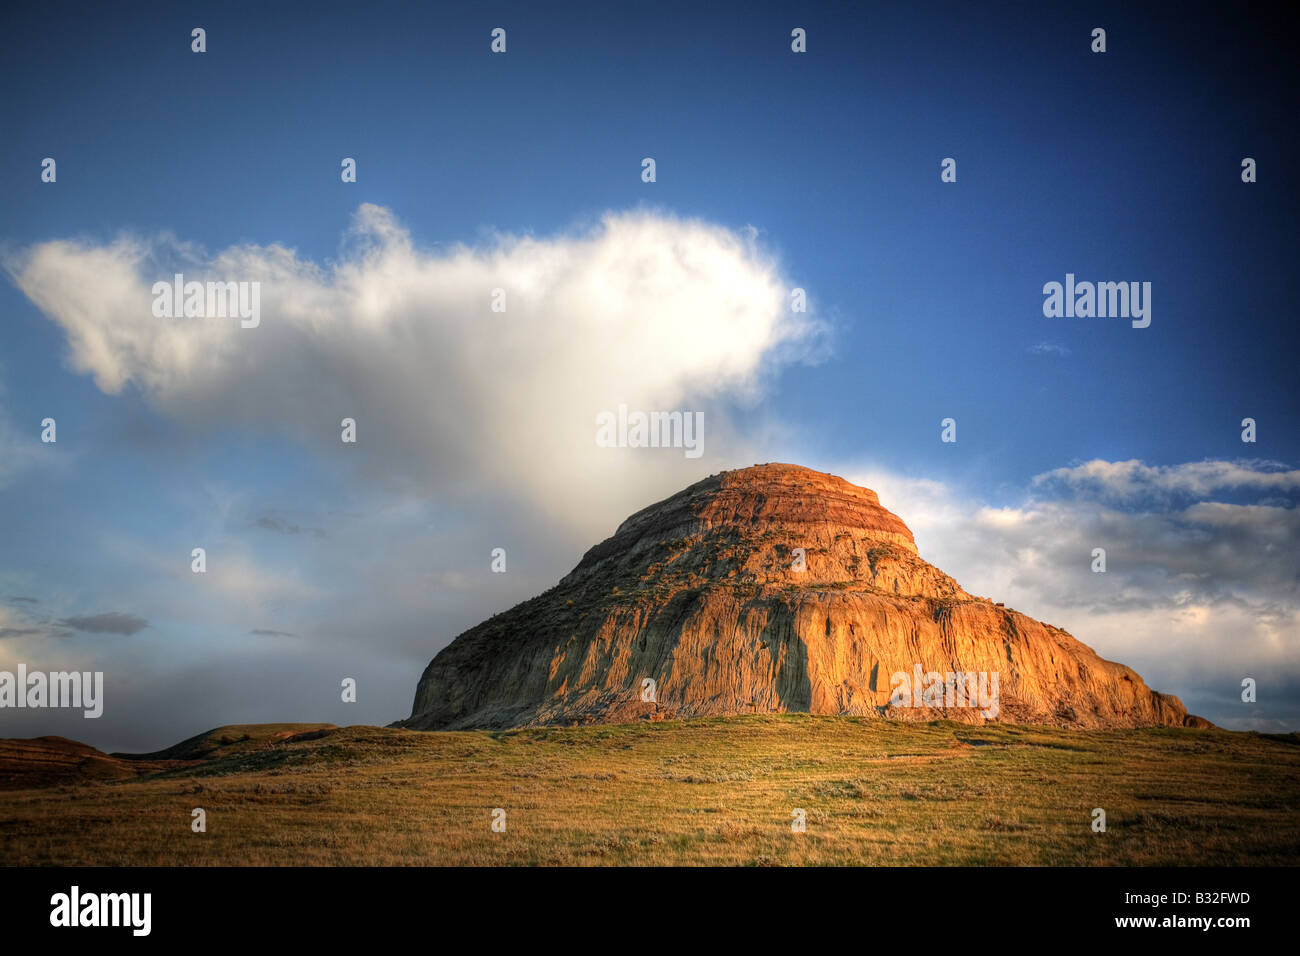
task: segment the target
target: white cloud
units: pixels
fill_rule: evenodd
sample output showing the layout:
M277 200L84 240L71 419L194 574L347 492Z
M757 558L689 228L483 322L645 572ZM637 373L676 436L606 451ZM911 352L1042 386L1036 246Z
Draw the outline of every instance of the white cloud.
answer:
M817 319L790 311L791 285L749 230L739 234L715 225L647 212L611 213L592 229L548 238L501 236L477 247L457 246L443 252L421 250L387 209L365 204L358 211L340 261L323 268L280 246L237 246L211 256L168 237L125 237L101 246L57 240L33 247L8 264L17 286L66 333L71 364L110 395L135 386L162 412L191 426L243 426L286 434L325 454L343 456L370 480L427 494L490 490L549 509L594 534L642 504L723 466L736 443L727 424L729 409L759 396L766 373L783 363L812 357L824 339ZM706 413L703 459L687 460L679 450L597 448L595 416L622 403L634 410L700 410ZM260 281L262 324L243 330L237 319L153 317L151 285L178 270L190 281ZM346 416L359 422L355 449L339 442L339 421ZM489 309L494 288L506 290L506 313Z
M1031 354L1046 355L1053 355L1065 357L1071 354L1068 348L1060 344L1047 342L1044 341L1029 347L1026 351Z
M1283 492L1300 490L1300 470L1288 470L1280 464L1269 462L1212 460L1167 466L1149 466L1138 460L1113 462L1097 459L1073 467L1059 468L1038 476L1034 480L1037 485L1063 484L1071 488L1115 499L1130 498L1141 494L1166 493L1201 496L1229 489Z

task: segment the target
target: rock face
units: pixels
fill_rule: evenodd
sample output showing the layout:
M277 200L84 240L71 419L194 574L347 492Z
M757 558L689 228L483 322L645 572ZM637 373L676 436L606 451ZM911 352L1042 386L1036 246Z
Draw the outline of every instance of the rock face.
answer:
M419 681L411 717L398 725L418 729L493 728L791 711L911 719L1043 723L1078 727L1209 726L1203 719L1189 716L1178 698L1152 691L1131 668L1105 660L1067 633L964 591L954 580L921 559L905 522L881 506L875 493L833 476L786 464L769 464L717 474L631 516L554 588L464 632L432 660Z

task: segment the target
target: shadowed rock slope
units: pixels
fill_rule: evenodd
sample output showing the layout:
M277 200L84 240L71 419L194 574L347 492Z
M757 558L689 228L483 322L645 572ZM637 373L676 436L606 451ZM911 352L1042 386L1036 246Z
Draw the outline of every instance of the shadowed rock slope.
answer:
M766 464L715 475L629 517L610 538L592 548L558 586L462 633L430 663L419 681L411 717L397 725L418 729L494 728L792 711L927 720L943 717L980 724L989 709L929 698L922 707L891 706L891 675L920 672L998 674L996 721L1082 727L1209 726L1188 714L1178 698L1153 691L1129 667L1105 660L1066 632L964 592L954 580L920 558L906 523L881 506L875 493L833 476L788 464ZM642 700L645 679L654 680L654 700ZM806 569L798 571L795 549L804 549Z

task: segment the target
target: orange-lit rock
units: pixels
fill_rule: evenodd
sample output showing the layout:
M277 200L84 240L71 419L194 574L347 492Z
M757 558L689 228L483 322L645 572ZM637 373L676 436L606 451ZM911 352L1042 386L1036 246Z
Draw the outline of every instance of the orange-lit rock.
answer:
M976 723L987 719L977 707L891 707L891 676L915 671L998 674L997 721L1091 727L1204 726L1177 698L1150 690L1132 669L1103 659L1066 632L964 592L955 581L920 558L910 530L868 490L797 465L769 464L717 474L627 518L612 537L594 547L556 587L465 632L434 658L420 679L408 728L445 729L620 721L790 711L917 720L943 717ZM654 701L642 700L646 679L654 681Z

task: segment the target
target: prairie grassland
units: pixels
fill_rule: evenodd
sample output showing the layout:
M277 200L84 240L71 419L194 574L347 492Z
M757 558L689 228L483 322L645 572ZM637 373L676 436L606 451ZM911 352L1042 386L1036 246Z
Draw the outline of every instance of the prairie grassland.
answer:
M360 726L325 730L303 724L304 739L283 741L285 726L224 728L166 753L199 761L148 777L0 792L0 865L1294 865L1300 855L1300 736L1164 729L1080 732L1044 727L906 723L801 715L758 715L725 719L495 732L429 733ZM191 833L191 809L206 809L207 833ZM506 810L506 833L491 831L492 809ZM806 811L806 833L791 832L794 809ZM1103 807L1108 830L1094 833L1092 812Z

